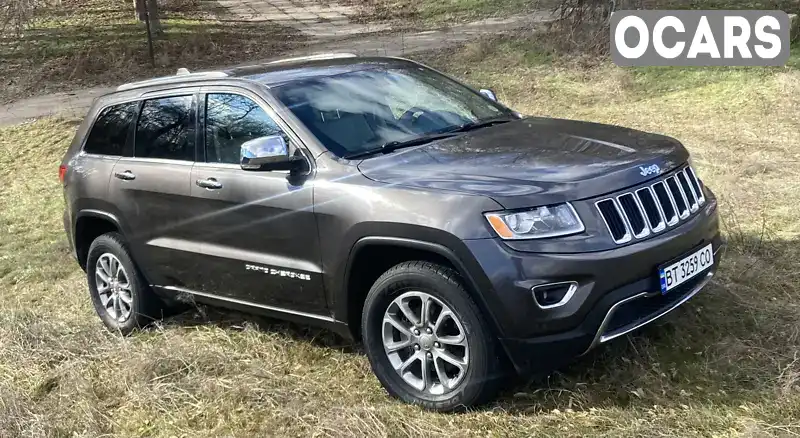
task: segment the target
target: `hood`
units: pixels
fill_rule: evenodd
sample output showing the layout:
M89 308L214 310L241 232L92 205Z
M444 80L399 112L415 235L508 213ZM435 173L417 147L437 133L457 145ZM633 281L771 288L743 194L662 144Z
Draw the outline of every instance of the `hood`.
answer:
M364 160L357 166L366 177L384 183L424 189L448 190L491 197L505 208L516 208L590 198L638 184L663 174L687 161L688 153L678 141L668 137L615 126L567 120L532 117L481 129L427 144Z

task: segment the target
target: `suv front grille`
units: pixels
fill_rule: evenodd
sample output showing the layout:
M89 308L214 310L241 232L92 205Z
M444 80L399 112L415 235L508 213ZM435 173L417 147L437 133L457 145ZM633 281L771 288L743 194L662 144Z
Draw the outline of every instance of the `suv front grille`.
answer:
M641 239L675 225L687 218L705 204L705 200L700 183L691 167L687 166L672 175L643 188L598 201L596 205L615 243L622 244L635 239Z

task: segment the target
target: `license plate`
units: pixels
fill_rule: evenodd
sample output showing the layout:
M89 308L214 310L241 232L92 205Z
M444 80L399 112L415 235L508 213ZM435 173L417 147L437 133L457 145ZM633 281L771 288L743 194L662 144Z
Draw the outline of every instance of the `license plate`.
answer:
M708 269L714 264L712 243L708 245L685 257L669 265L665 266L659 268L659 274L662 295L669 291L677 287Z

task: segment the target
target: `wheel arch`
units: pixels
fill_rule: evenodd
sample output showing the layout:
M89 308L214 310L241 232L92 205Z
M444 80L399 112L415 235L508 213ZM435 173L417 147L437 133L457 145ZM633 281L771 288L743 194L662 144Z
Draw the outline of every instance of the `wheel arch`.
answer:
M94 240L101 235L110 232L118 232L122 233L122 227L116 216L110 213L99 210L91 209L83 209L76 216L73 235L75 252L78 262L82 269L86 270L86 264L89 248Z
M354 339L360 339L360 324L364 301L371 286L382 273L396 264L412 260L422 260L444 265L454 269L463 280L464 286L485 316L494 335L498 336L502 333L490 305L482 291L488 286L480 281L489 279L475 278L462 258L455 251L444 245L437 243L407 238L384 236L369 236L360 238L353 246L348 257L341 293L337 300L336 312L339 319L347 324ZM370 255L391 249L392 255L378 262ZM368 275L363 276L364 266L368 266ZM369 265L364 264L365 259L370 261Z

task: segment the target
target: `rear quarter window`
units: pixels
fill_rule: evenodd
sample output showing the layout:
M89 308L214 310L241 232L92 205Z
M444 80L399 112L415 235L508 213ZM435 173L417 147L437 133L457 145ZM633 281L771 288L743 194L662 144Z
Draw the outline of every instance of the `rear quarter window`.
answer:
M87 153L103 155L122 156L124 152L130 125L135 118L138 102L131 102L122 104L110 106L101 111L92 127L85 144L84 151Z

